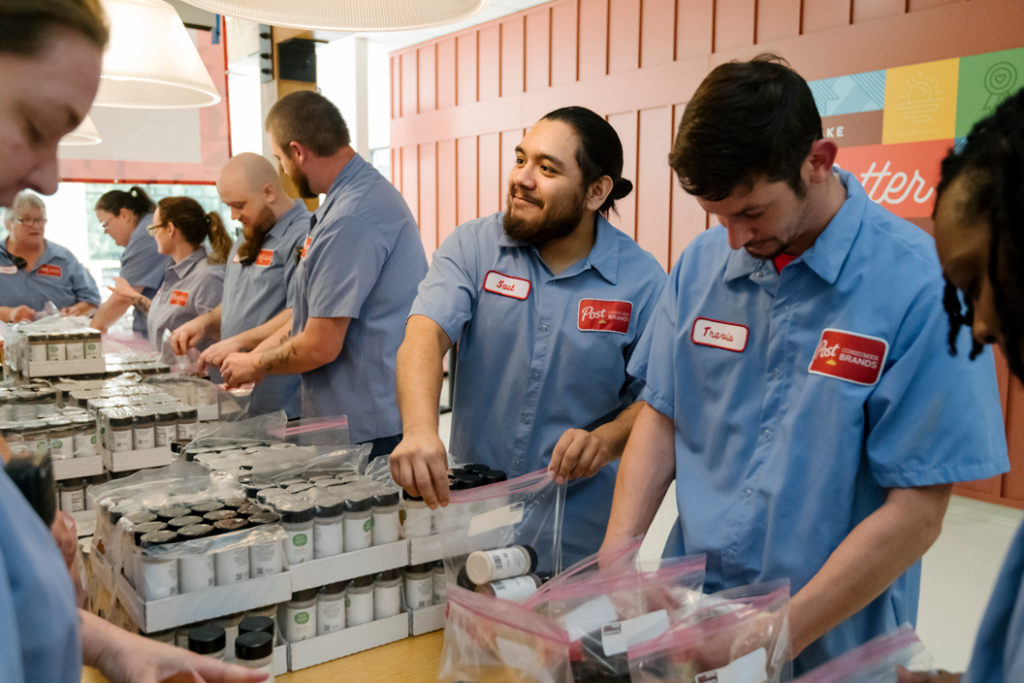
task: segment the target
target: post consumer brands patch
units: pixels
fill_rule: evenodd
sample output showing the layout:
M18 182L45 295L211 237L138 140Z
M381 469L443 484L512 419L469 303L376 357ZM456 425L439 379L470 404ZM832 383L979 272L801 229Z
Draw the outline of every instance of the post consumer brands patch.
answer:
M744 351L748 342L749 331L747 327L743 325L730 323L704 318L697 318L694 322L690 337L695 344L720 348L739 353Z
M888 343L883 339L856 334L835 329L824 329L808 369L810 373L828 376L865 386L875 385L880 377L888 353Z
M531 282L525 279L517 278L505 275L497 271L492 270L486 274L483 289L486 291L521 300L527 299L529 295L531 287Z
M173 290L169 300L170 305L182 306L182 307L186 306L189 296L188 292L177 290Z
M62 273L62 267L50 264L46 264L38 268L37 273L40 275L55 277L61 277Z
M273 257L274 253L273 250L262 249L255 260L255 265L265 267L271 265L273 261Z
M609 332L624 334L628 332L631 317L632 303L626 301L583 299L579 301L578 320L578 329L582 331Z

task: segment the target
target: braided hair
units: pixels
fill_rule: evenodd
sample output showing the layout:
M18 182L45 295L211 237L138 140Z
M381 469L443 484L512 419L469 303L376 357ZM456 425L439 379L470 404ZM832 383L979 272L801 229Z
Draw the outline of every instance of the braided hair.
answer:
M995 304L1010 370L1018 378L1024 379L1024 88L1002 102L991 115L974 125L961 152L950 151L942 162L940 183L937 187L936 205L945 190L959 177L969 184L968 199L961 209L963 218L968 221L981 220L988 224L990 235L988 275L993 285ZM974 313L972 302L968 299L965 310L956 289L947 279L943 304L950 321L949 339L950 353L956 356L956 339L962 327L972 325ZM981 346L975 341L970 355L973 360L980 352Z

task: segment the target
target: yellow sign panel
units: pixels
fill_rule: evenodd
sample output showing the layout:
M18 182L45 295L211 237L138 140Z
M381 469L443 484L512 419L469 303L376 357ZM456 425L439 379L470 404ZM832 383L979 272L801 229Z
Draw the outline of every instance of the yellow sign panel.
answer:
M892 144L954 138L955 133L959 62L957 58L909 66L888 69L886 74L885 101L883 124L883 144Z

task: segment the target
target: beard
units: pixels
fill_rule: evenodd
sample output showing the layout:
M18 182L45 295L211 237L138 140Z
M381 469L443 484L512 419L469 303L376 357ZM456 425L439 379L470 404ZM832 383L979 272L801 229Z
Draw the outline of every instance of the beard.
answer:
M239 248L237 253L240 263L247 266L253 263L261 250L267 235L275 226L277 219L269 206L264 206L251 226L243 223L243 235L246 241Z
M306 199L315 199L319 196L312 191L308 177L296 164L290 175L291 179L295 186L301 198Z
M531 220L518 216L514 211L514 190L510 190L507 199L507 208L503 222L504 231L511 239L528 244L536 248L540 248L552 240L560 239L572 234L579 225L585 212L585 195L582 188L566 200L558 203L548 202L538 205L543 209L541 217Z

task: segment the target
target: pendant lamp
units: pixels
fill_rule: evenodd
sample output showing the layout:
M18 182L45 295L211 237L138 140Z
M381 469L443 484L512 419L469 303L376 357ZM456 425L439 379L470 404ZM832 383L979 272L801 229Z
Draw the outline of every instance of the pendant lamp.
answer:
M59 143L59 146L81 146L98 144L102 142L100 135L90 116L86 115L84 119L76 129L62 138Z
M181 19L172 6L162 0L101 0L112 27L110 43L104 56L100 87L93 105L128 108L198 108L217 104L221 98Z
M189 4L218 14L280 27L314 30L356 32L397 31L432 28L462 21L480 12L487 4L488 0L183 0Z

